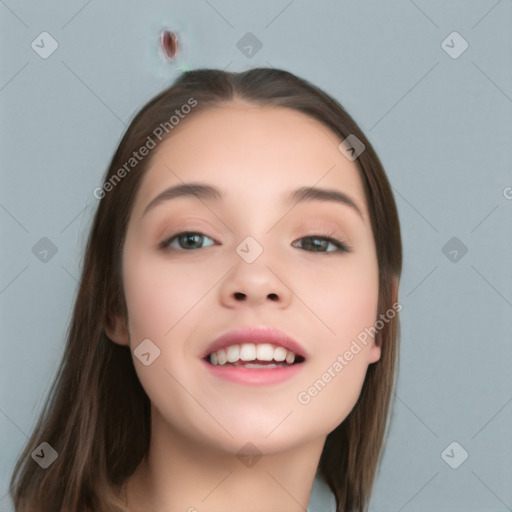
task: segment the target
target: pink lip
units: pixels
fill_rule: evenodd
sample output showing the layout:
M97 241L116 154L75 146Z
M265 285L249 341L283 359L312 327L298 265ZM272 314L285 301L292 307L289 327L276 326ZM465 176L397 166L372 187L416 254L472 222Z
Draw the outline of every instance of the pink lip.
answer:
M306 359L307 356L305 350L301 347L299 343L282 332L275 328L262 326L263 327L248 327L233 329L215 339L206 349L200 357L205 358L213 352L234 344L253 343L268 343L283 347L297 355ZM262 370L267 372L270 370Z
M254 368L248 368L224 365L214 365L209 363L206 359L202 359L201 363L205 365L207 370L216 377L240 384L253 385L268 385L277 384L291 378L303 369L303 363L274 368L264 368L260 369Z

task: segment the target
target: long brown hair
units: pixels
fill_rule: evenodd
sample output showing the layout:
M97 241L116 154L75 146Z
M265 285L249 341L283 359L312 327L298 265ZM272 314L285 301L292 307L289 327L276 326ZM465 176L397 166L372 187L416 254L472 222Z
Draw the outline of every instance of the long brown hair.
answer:
M122 287L121 265L123 245L135 195L149 165L150 158L132 161L134 151L172 135L174 113L192 115L198 111L239 99L251 104L287 107L302 112L323 123L342 139L354 134L366 147L355 160L364 186L376 247L379 269L379 316L389 310L397 299L397 283L401 274L402 250L398 215L391 188L379 159L368 140L351 117L338 102L310 83L282 69L257 68L238 73L211 69L199 69L183 73L172 85L148 102L133 119L112 158L101 188L94 193L100 199L87 242L81 278L67 335L65 351L35 428L14 469L10 484L10 491L17 512L129 512L120 494L123 484L147 454L150 440L150 401L137 377L129 348L112 342L105 333L105 327L116 314L127 320L127 310ZM367 508L388 423L388 412L396 380L395 369L398 355L399 323L397 314L377 332L375 340L381 347L381 360L369 365L358 401L346 419L327 436L318 469L334 493L338 512L363 511ZM44 441L57 452L57 459L44 470L30 455Z

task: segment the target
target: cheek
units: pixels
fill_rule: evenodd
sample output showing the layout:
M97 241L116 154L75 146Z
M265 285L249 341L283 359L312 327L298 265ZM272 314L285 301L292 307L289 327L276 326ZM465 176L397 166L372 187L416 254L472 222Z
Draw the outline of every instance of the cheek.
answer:
M373 341L364 330L374 326L377 316L379 283L377 261L373 254L369 253L368 257L348 260L335 275L331 274L329 283L322 283L318 288L327 294L320 298L317 304L323 322L319 323L320 332L324 334L318 338L317 349L312 360L308 380L296 398L306 417L316 419L306 420L316 424L324 432L330 432L342 422L353 408L360 394L368 368L371 346Z
M192 271L180 266L172 266L162 258L155 258L141 250L133 252L127 255L124 268L124 286L129 316L129 332L132 351L145 339L149 339L159 348L159 354L149 366L140 363L134 354L134 365L140 382L152 402L160 411L165 411L169 403L173 402L173 409L167 411L169 422L176 425L182 424L182 428L186 430L187 414L195 414L201 417L201 412L195 410L187 393L184 393L178 382L187 382L187 369L182 363L186 345L180 341L187 339L192 323L196 321L194 307L205 294L209 286L205 279L194 278ZM180 365L174 364L179 360Z
M126 260L124 286L130 322L130 332L145 337L160 339L204 296L208 283L194 275L193 269L170 265L165 259L148 258L141 254L133 254Z
M379 285L378 276L378 268L375 256L371 252L359 258L354 257L348 258L340 264L321 275L320 279L315 278L315 292L309 294L309 298L314 301L311 305L311 309L317 313L320 319L319 326L329 349L326 353L331 353L336 349L342 349L345 344L349 344L350 340L366 328L374 324L377 314ZM304 297L308 297L306 292Z
M378 281L378 272L376 266L362 266L358 265L344 279L340 286L340 301L336 304L335 329L337 332L337 337L341 337L340 342L346 341L347 337L352 338L356 336L366 328L374 324L377 315L379 286Z

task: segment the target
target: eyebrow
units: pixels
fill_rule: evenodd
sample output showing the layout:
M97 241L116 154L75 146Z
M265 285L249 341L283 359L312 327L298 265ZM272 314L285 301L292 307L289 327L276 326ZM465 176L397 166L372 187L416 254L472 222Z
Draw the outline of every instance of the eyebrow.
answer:
M217 188L207 184L199 182L192 182L176 185L168 188L151 200L149 204L145 207L142 217L158 205L166 201L182 197L196 197L200 199L218 201L222 199L223 193ZM286 206L293 202L297 204L312 201L332 202L350 207L353 210L362 218L363 218L360 208L357 205L348 195L337 190L314 187L301 187L285 194L280 198Z

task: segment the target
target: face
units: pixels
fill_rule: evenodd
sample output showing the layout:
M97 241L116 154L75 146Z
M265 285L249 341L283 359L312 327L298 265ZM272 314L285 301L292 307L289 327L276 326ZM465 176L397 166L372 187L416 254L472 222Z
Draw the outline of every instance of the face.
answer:
M356 338L377 320L378 272L376 253L363 187L355 163L348 160L337 148L341 140L325 126L300 112L280 107L259 107L237 103L196 113L179 125L151 156L150 165L138 191L127 230L122 266L128 321L125 325L119 318L107 333L114 342L130 346L137 375L152 403L153 412L169 432L234 453L249 441L264 453L273 453L326 436L346 418L359 396L368 365L380 359L380 349L369 337L364 344ZM270 325L297 341L306 357L286 379L276 382L236 382L212 372L202 356L212 341L232 328ZM163 199L146 208L163 191L174 186L197 181L219 189L220 198L185 196ZM299 202L282 199L299 187L331 189L349 198L353 203L314 199ZM135 353L147 353L140 359Z

